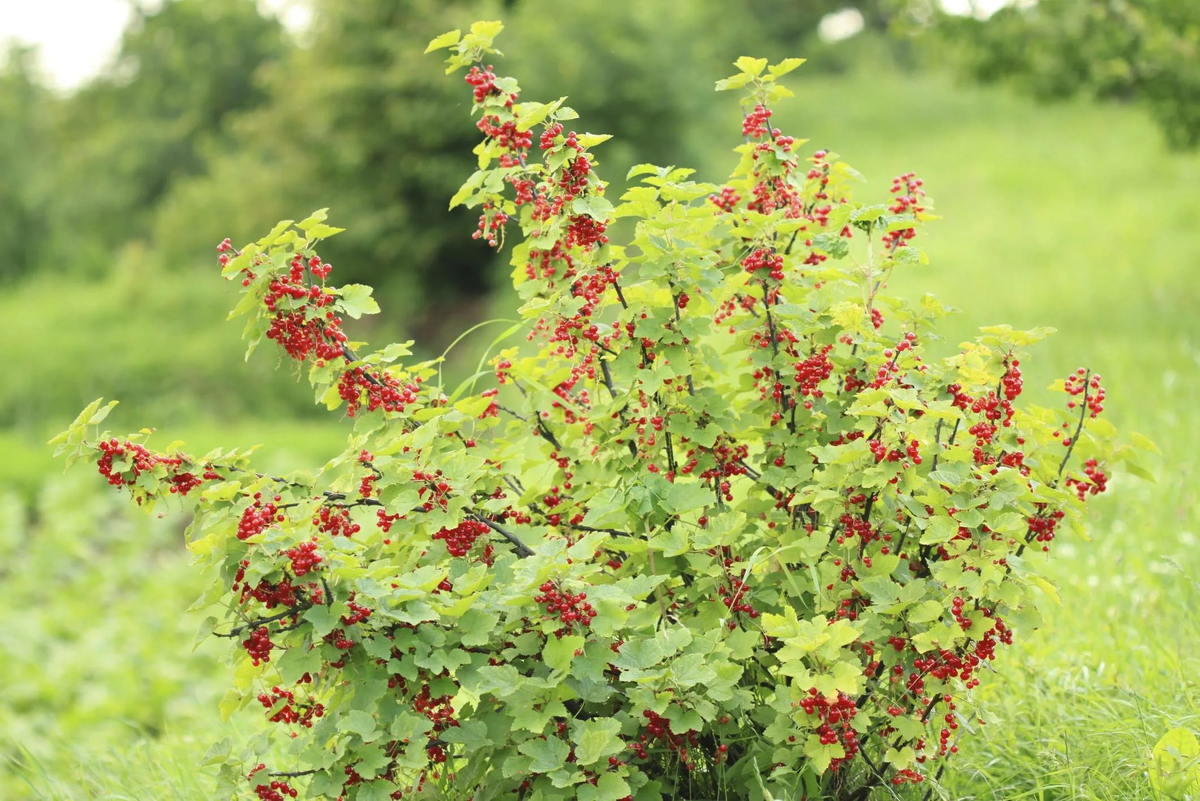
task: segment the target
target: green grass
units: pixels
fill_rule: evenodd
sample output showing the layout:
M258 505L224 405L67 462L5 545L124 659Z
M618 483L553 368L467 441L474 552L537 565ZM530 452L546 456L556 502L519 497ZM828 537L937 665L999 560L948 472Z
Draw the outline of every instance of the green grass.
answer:
M64 745L56 763L49 763L25 750L9 758L9 770L19 779L12 792L50 801L74 801L78 799L94 799L98 801L192 801L212 797L216 771L196 766L196 755L207 750L209 743L204 737L176 735L152 740L138 739L117 749L82 745ZM65 775L59 766L65 761L76 768Z
M1146 778L1150 748L1176 725L1200 731L1200 554L1200 440L1196 411L1200 390L1200 267L1200 157L1167 154L1151 124L1134 109L1080 105L1040 107L1000 91L957 88L947 77L894 73L816 78L794 72L797 97L775 117L789 133L812 138L811 147L832 147L867 176L878 198L885 195L892 176L912 169L923 176L944 220L929 229L930 266L896 278L893 291L911 296L928 291L963 311L949 326L951 345L983 324L1052 325L1059 330L1024 367L1032 399L1051 402L1041 386L1084 363L1101 373L1109 390L1108 414L1121 429L1142 431L1163 448L1160 478L1154 485L1120 476L1095 504L1091 540L1058 541L1046 569L1060 586L1061 607L1046 600L1044 628L1020 633L1017 644L1001 653L982 690L991 707L990 723L961 741L961 752L940 793L951 800L1157 799ZM190 722L186 733L170 726L149 739L145 722L122 733L92 718L62 712L56 728L44 709L19 710L42 737L37 757L9 748L9 768L0 767L0 798L210 798L211 779L194 765L221 727L209 695L163 689L162 703ZM267 441L279 460L317 460L340 444L339 432L262 416L274 422L191 423L177 435L197 445ZM32 494L51 465L37 436L0 432L0 483L15 481ZM163 629L152 653L117 638L107 644L110 660L128 660L127 670L164 670L191 650L191 632L182 624ZM729 106L695 133L711 152L709 179L722 177L738 133L736 110ZM117 712L138 710L142 695L120 685L107 698ZM7 590L0 594L0 622L27 603ZM181 552L155 563L170 576L186 576ZM165 590L156 603L170 612L192 600ZM74 646L68 637L54 651L65 660ZM495 316L510 316L501 294ZM142 425L126 413L112 423ZM220 667L204 679L221 685ZM61 596L47 591L47 605L59 604Z

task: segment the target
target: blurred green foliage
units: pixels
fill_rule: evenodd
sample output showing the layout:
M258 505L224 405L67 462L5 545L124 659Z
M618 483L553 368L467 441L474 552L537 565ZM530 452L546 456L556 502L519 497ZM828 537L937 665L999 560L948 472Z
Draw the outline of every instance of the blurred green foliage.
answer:
M508 273L483 244L468 238L476 222L464 208L447 214L448 199L473 167L472 148L479 137L466 113L469 94L421 52L432 34L481 16L507 17L520 57L508 67L525 78L526 96L552 98L572 93L570 101L593 131L617 135L604 154L606 174L620 176L635 163L700 152L712 83L738 55L751 50L795 53L833 2L787 4L758 0L579 0L567 6L552 0L354 0L313 0L314 20L306 31L290 35L251 0L169 0L153 11L138 10L111 65L91 82L64 96L41 84L30 51L13 48L0 71L0 276L11 284L0 303L18 330L49 334L48 347L13 353L11 378L0 385L0 425L35 426L61 417L99 393L155 405L156 418L305 415L309 401L282 376L257 383L272 363L261 356L245 368L226 373L238 332L220 321L226 295L211 279L213 245L225 236L245 242L283 217L302 218L317 207L330 206L335 222L354 222L325 252L343 281L371 282L387 308L389 335L414 335L432 354L485 313L492 272Z
M49 171L47 140L51 110L48 90L37 81L35 50L12 43L6 52L0 76L0 177L0 242L5 246L0 260L0 281L27 273L37 265L40 250L44 247L47 232L45 180Z
M203 577L183 559L182 516L176 513L162 519L121 513L121 498L93 483L91 475L70 476L46 483L32 509L12 493L0 497L0 580L7 600L0 607L0 687L0 729L8 741L45 754L62 734L85 730L99 740L121 740L131 732L161 733L168 728L186 729L219 695L218 666L211 647L191 653L190 641L200 620L181 613L203 589Z
M1078 95L1118 101L1136 101L1145 105L1172 147L1184 149L1200 147L1200 3L1188 0L1042 0L1036 3L1013 3L985 20L937 14L939 27L958 47L961 59L975 78L982 81L1009 80L1040 99L1058 99ZM920 1L926 15L934 13L925 0Z

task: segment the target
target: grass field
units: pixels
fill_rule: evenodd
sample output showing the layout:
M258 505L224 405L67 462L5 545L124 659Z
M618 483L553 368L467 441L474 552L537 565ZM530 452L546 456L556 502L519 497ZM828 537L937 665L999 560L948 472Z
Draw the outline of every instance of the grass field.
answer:
M893 175L912 170L922 176L944 220L929 230L930 267L897 277L893 290L908 295L930 292L963 312L950 324L951 345L982 324L1052 325L1060 332L1040 347L1025 374L1034 401L1043 386L1081 364L1102 373L1109 392L1108 413L1121 430L1142 432L1158 443L1163 453L1157 484L1120 476L1094 506L1091 540L1057 542L1047 572L1060 584L1061 607L1046 601L1046 625L1002 653L984 686L994 721L962 742L956 772L946 777L943 797L953 799L1157 799L1146 774L1150 749L1173 726L1200 730L1200 430L1200 224L1200 157L1167 154L1151 124L1134 109L1080 105L1040 107L998 91L958 88L948 77L894 73L810 78L801 70L793 82L799 96L775 118L786 131L838 152L883 196ZM26 690L23 703L0 702L0 798L208 798L208 775L195 765L221 729L212 695L223 681L215 654L190 655L196 620L183 612L196 590L169 521L112 524L104 500L73 530L84 543L118 536L121 544L97 552L120 555L154 572L153 597L134 571L106 609L73 606L51 591L38 615L79 615L70 629L23 625L21 642L13 635L42 579L28 571L50 568L4 537L15 569L0 575L0 643L63 660L89 660L99 648L110 665L90 671L65 671L42 687L20 672L37 668L28 658L0 668L0 684ZM325 446L294 448L308 436L306 424L240 422L229 428L199 420L190 432L206 444L225 433L242 445L260 438L308 457ZM140 716L148 691L136 680L107 689L103 713L80 713L76 705L99 676L168 674L185 666L199 674L150 691L161 711ZM23 463L24 492L52 468L27 436L0 433L0 463ZM695 134L702 142L735 141L738 117L731 106ZM128 536L111 534L114 526L155 538L154 556L139 557ZM102 580L81 568L54 586L88 592ZM153 598L156 633L143 631L132 597ZM76 636L82 622L110 625L113 636L98 641ZM19 524L43 538L53 525L37 518ZM724 173L724 145L713 145L709 162ZM325 427L317 442L336 444ZM128 717L131 725L113 727L113 718Z

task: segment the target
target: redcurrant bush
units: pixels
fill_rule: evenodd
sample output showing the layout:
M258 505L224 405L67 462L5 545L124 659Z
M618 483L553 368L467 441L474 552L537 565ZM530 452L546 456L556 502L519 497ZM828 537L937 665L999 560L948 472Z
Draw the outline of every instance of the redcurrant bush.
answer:
M413 362L404 343L373 351L347 337L348 321L378 310L368 287L332 283L336 270L319 256L320 241L338 233L321 212L238 249L227 240L218 247L223 274L240 286L249 347L270 339L311 381L317 402L344 413L351 428L345 452L318 470L277 475L256 471L247 452L152 452L142 438L96 433L111 405L92 404L57 441L71 459L90 458L105 479L147 509L167 500L195 504L188 545L215 580L202 602L219 610L200 633L228 638L235 671L220 712L259 718L267 733L236 749L226 741L210 753L234 791L257 798L617 800L855 798L935 781L983 716L975 690L1006 646L1038 625L1034 591L1055 594L1035 569L1119 468L1143 470L1102 416L1105 386L1086 368L1063 379L1058 409L1023 405L1025 349L1048 333L993 326L946 359L927 351L947 310L930 296L910 305L884 293L892 273L926 263L919 243L932 206L921 178L904 173L877 204L854 199L859 177L836 156L772 127L773 108L789 94L779 80L802 62L742 58L718 88L745 92L737 167L723 184L696 182L687 168L638 165L623 196L610 199L593 150L607 137L579 131L570 107L521 100L518 83L491 67L497 22L437 37L429 49L450 49L450 70L467 68L467 96L480 123L479 167L450 202L479 209L478 239L510 250L522 322L496 340L491 369L449 388L434 362Z

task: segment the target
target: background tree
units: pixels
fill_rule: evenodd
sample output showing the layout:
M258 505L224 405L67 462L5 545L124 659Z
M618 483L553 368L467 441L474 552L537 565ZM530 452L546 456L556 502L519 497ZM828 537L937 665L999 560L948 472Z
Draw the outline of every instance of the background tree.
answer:
M45 189L42 179L45 174L48 153L45 145L49 126L49 93L37 75L35 67L36 50L13 44L0 58L0 242L4 242L4 252L0 259L0 281L28 272L36 261L45 236L46 226Z
M1035 4L1010 4L986 20L949 16L921 3L918 8L933 18L955 46L960 60L975 78L984 82L1008 80L1041 99L1058 99L1078 95L1144 103L1172 148L1194 148L1200 145L1200 3L1188 0L1042 0Z
M131 238L146 235L154 207L182 177L204 172L207 149L222 136L229 114L256 106L265 97L253 78L259 67L283 53L283 31L276 19L261 15L254 0L170 0L153 12L136 5L133 20L123 37L117 58L104 73L59 104L55 127L53 188L55 200L51 257L55 263L98 274L111 263L112 251Z

